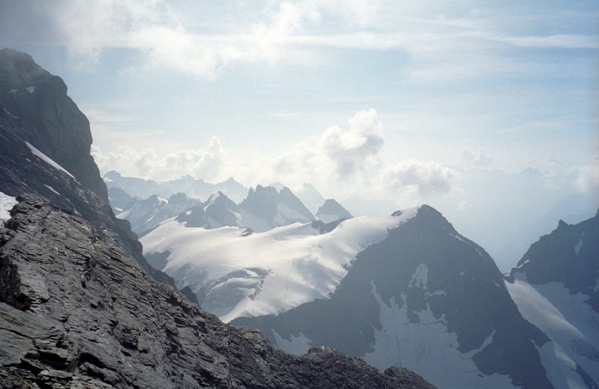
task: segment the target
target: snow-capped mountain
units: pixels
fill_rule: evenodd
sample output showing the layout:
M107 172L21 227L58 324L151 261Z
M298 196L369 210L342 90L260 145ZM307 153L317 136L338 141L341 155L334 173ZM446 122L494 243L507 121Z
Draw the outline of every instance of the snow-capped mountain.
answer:
M380 369L398 363L415 371L434 384L446 388L483 387L522 387L529 388L552 387L538 351L548 340L545 335L522 317L507 291L502 275L489 255L479 246L460 235L440 213L428 206L421 206L414 216L390 230L386 238L358 253L344 278L329 296L299 306L285 312L257 317L240 317L231 323L260 329L274 344L286 351L301 353L312 345L325 345L354 356L359 356Z
M164 198L168 198L172 195L178 193L185 193L187 196L200 199L204 201L210 197L215 192L219 191L225 194L236 202L242 201L247 195L248 189L232 178L216 184L208 183L201 179L195 179L190 176L185 176L175 180L160 182L132 177L126 177L115 171L110 171L103 176L104 180L108 189L115 188L120 188L131 196L137 198L144 199L154 195Z
M223 193L219 191L213 194L204 202L188 197L182 193L175 194L166 199L153 195L144 200L133 198L119 188L114 187L109 190L109 197L113 205L113 209L119 218L128 220L131 224L133 231L142 236L150 230L166 220L176 217L178 222L184 223L189 227L203 227L208 229L229 226L246 227L253 231L260 232L269 230L274 227L286 225L296 222L306 222L315 220L314 217L288 188L284 187L279 191L272 187L266 187L258 186L255 190L251 189L247 197L241 204L237 205Z
M318 208L324 203L325 199L320 193L312 184L308 183L303 183L301 187L297 188L294 188L294 193L310 211L314 214L318 211Z
M202 204L197 200L188 198L185 194L181 193L171 195L168 199L160 198L155 195L143 200L131 199L127 206L116 214L117 218L129 220L132 230L138 234L138 236L142 236L162 222L175 216L185 211L198 204ZM111 188L109 194L109 199L113 198L110 195L115 188Z
M215 229L195 228L175 220L164 223L141 239L148 261L154 266L174 276L180 285L189 285L199 297L203 307L217 314L226 321L242 316L255 316L280 313L306 302L325 297L332 292L344 276L356 255L370 245L386 238L388 229L394 228L416 213L412 210L396 217L361 217L346 220L328 232L320 228L322 223L296 223L259 233L249 233L245 228L229 227Z
M233 226L240 227L244 226L245 222L237 205L220 191L212 195L205 203L201 203L189 209L182 213L176 218L176 222L182 223L187 227L200 227L208 229L216 228L226 226Z
M262 221L266 228L259 228L257 224L255 231L264 231L271 228L279 226L284 226L296 222L307 222L315 220L314 216L310 212L298 198L286 186L279 190L270 186L265 186L258 185L255 189L251 188L246 199L239 204L239 209L248 215Z
M487 253L480 247L462 236L434 208L423 206L386 217L359 217L345 220L326 229L318 228L319 223L296 223L261 233L247 234L243 228L231 227L214 229L190 228L177 221L168 221L141 239L150 263L175 278L180 286L190 286L204 308L233 323L258 328L276 345L286 351L304 353L310 346L325 345L363 359L381 369L397 364L410 368L435 384L446 387L551 387L538 351L548 340L546 336L522 317L506 289L503 276Z
M318 209L315 215L317 219L322 221L325 223L330 223L339 220L347 219L353 216L334 199L327 199Z
M530 247L519 262L516 268L512 269L507 287L523 316L540 329L552 340L540 349L544 364L554 366L549 371L551 381L557 387L568 387L595 388L599 387L599 211L594 217L572 226L560 220L558 227L550 234L542 237Z

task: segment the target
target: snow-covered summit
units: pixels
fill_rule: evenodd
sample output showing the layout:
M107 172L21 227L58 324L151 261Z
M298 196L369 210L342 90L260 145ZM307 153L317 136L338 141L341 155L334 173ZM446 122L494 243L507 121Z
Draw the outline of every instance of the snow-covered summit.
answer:
M198 296L204 308L218 315L225 321L244 316L257 316L280 313L307 302L326 297L334 291L359 253L371 245L385 239L388 232L416 215L419 209L415 208L403 212L400 216L370 217L359 217L343 221L331 231L323 233L310 222L296 223L248 235L243 227L225 227L210 229L187 226L175 220L164 223L141 239L148 261L173 277L180 287L189 285Z

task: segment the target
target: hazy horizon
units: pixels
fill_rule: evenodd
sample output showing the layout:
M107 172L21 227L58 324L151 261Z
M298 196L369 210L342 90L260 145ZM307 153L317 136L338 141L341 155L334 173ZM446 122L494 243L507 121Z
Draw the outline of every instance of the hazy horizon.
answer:
M232 177L247 186L280 182L295 190L305 182L313 184L325 198L335 198L354 213L379 215L425 203L437 208L464 235L486 248L504 271L515 265L528 246L560 218L572 223L599 207L599 4L592 2L464 2L316 1L257 2L107 1L58 1L50 3L0 1L0 46L28 52L41 67L64 79L70 95L90 121L93 138L92 154L103 173L112 169L126 175L162 181L188 175L214 183Z

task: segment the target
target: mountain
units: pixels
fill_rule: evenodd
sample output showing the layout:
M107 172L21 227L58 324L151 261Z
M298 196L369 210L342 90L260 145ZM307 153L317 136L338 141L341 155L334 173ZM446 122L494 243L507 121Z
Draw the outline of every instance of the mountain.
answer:
M187 286L195 292L202 307L231 323L259 329L278 347L286 351L302 354L314 346L323 345L363 359L380 369L395 365L407 366L434 384L444 387L551 387L547 372L553 368L539 352L551 341L546 335L523 317L511 297L502 274L485 250L458 233L440 213L429 206L425 205L383 217L357 217L325 225L322 221L297 223L261 232L249 233L239 226L211 229L192 227L176 220L164 223L142 238L146 256L152 265L173 277L179 287Z
M553 341L540 349L547 364L551 363L556 367L550 372L552 380L557 386L564 387L577 384L581 387L594 388L599 387L599 212L593 217L574 225L560 221L556 229L533 244L511 272L507 286L520 311L525 318L543 331Z
M165 272L175 278L179 287L189 286L197 295L201 306L226 321L242 316L254 316L268 314L278 314L301 304L325 297L332 292L347 272L347 268L358 253L370 245L385 239L388 230L403 222L412 213L406 212L403 216L371 217L362 217L345 220L339 224L325 225L321 222L297 223L260 232L252 233L241 227L227 227L212 229L193 227L178 220L163 223L141 239L146 257L152 266Z
M109 190L113 204L113 209L117 211L117 217L129 221L134 232L142 236L166 220L173 218L189 227L201 227L209 229L227 226L234 226L248 228L252 231L266 231L276 226L285 225L300 221L304 222L315 219L298 199L286 187L278 191L271 187L259 187L255 190L251 189L247 199L238 206L223 193L219 191L213 194L204 202L188 197L182 193L172 195L168 200L153 195L143 201L129 196L122 190L114 187Z
M10 211L11 218L0 230L0 272L2 279L0 298L0 388L26 387L147 388L203 388L207 387L250 388L318 388L336 386L351 388L373 387L382 388L432 388L429 384L411 372L395 367L383 374L363 362L327 349L314 349L302 356L293 356L274 349L263 336L254 330L234 327L223 323L184 298L173 289L153 280L129 257L117 247L105 241L95 228L83 219L66 213L34 195L17 197L18 204Z
M330 223L339 220L347 219L353 216L334 199L327 199L323 204L318 210L315 216L319 220L323 221L325 223Z
M283 187L280 191L273 187L258 185L255 189L251 188L246 199L239 204L239 209L259 220L263 221L268 228L287 225L296 222L304 222L316 220L310 212L303 204L287 187ZM266 229L256 226L258 231L263 231Z
M324 198L312 184L307 183L303 183L300 188L294 188L294 193L310 211L314 214L317 212L318 208L322 205L325 200Z
M480 387L491 388L521 387L526 388L552 387L547 375L548 367L544 366L538 351L550 339L521 316L505 285L503 276L491 258L481 247L459 234L439 212L424 204L404 222L390 229L386 238L367 247L357 254L346 274L332 293L284 312L236 318L231 323L260 329L277 347L290 352L303 352L312 345L324 345L364 359L378 368L399 364L416 372L435 385L446 388ZM395 214L401 218L406 211ZM340 223L339 228L353 219Z
M176 222L180 223L184 223L186 227L201 227L211 229L226 226L243 226L243 221L240 210L236 204L221 192L217 192L210 196L210 198L204 203L199 204L182 213L176 218Z
M296 357L272 348L259 332L226 325L191 302L169 285L159 283L148 275L172 284L172 279L150 267L141 253L141 246L125 221L116 219L108 203L107 191L90 156L83 155L91 143L88 121L68 97L63 81L41 69L27 54L4 49L0 53L0 300L0 387L152 387L167 388L232 387L293 388L338 386L351 388L366 387L432 387L418 376L401 368L390 368L383 374L361 361L327 349L314 349L304 356Z
M187 196L204 200L209 198L211 194L220 191L236 202L242 201L247 195L248 189L236 181L232 178L217 184L208 183L201 179L195 179L190 176L185 176L178 179L164 182L159 182L132 177L126 177L115 171L110 171L104 175L104 180L108 189L117 188L121 189L133 197L144 199L154 195L164 198L168 198L172 195L178 193L185 193Z
M194 206L201 203L200 201L188 198L185 194L181 193L171 195L168 199L159 198L155 194L144 200L130 198L129 202L116 214L117 218L125 219L131 223L131 228L138 236L142 236L165 220L176 216ZM108 193L113 195L118 188L111 188ZM114 197L111 196L111 202Z

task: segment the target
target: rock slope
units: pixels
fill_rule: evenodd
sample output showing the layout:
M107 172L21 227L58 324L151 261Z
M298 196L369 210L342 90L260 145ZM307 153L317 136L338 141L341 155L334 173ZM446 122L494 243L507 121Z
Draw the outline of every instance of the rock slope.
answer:
M304 356L292 356L272 348L267 340L256 331L227 325L188 301L170 287L156 282L119 248L105 241L95 228L84 220L54 207L36 195L18 197L19 202L11 211L11 218L0 232L0 388L40 387L196 388L203 387L291 388L328 387L361 388L431 388L421 378L400 368L390 368L383 374L360 360L347 357L327 349L314 349Z

